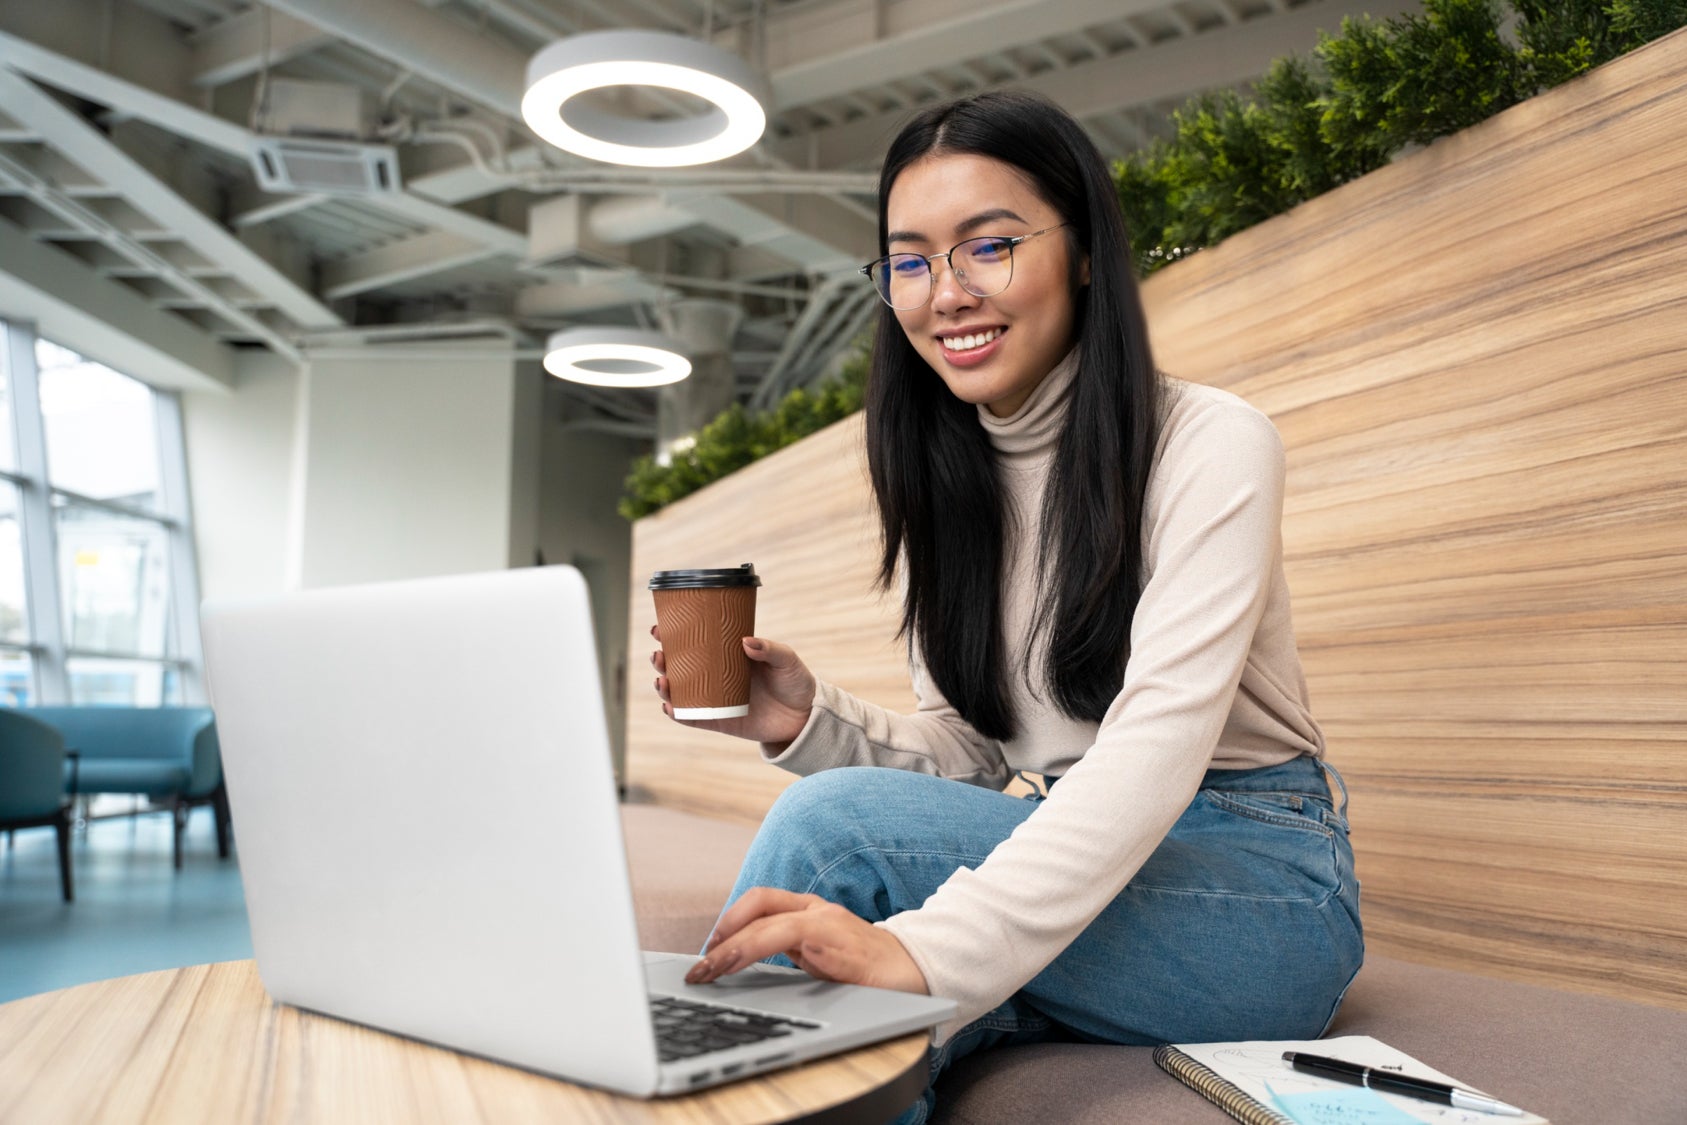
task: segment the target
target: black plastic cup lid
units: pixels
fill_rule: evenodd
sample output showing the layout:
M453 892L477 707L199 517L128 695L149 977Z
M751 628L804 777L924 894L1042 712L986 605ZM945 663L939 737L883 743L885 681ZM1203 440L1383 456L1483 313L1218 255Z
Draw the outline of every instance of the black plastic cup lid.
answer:
M653 575L647 587L652 590L666 590L700 588L739 587L758 587L762 584L751 563L734 568L657 571Z

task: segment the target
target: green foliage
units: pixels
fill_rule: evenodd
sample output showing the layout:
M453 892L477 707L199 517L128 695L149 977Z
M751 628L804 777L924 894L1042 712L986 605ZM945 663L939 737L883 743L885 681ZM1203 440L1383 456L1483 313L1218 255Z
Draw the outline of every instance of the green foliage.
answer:
M811 391L794 389L771 411L750 412L735 403L698 431L693 447L674 455L669 465L659 465L653 455L636 460L626 482L617 510L629 521L648 515L749 464L860 410L870 363L866 345L859 341L837 376Z
M1167 171L1171 182L1170 201L1176 214L1166 233L1175 244L1209 245L1293 206L1284 202L1278 156L1265 135L1265 117L1256 104L1230 92L1200 97L1173 114L1179 141L1166 152Z
M1158 145L1125 161L1115 162L1113 169L1127 235L1136 258L1136 267L1139 274L1145 276L1161 266L1184 256L1190 249L1171 241L1167 233L1178 216L1170 200L1172 182L1163 147Z
M1614 0L1605 8L1611 19L1611 26L1620 46L1619 52L1637 47L1687 25L1687 0Z
M1264 138L1277 154L1276 173L1284 201L1291 207L1368 173L1386 162L1386 155L1371 137L1360 137L1348 145L1337 144L1324 133L1320 103L1329 86L1314 64L1292 55L1276 61L1256 86L1259 109L1265 123Z
M1425 0L1423 15L1405 14L1380 25L1344 19L1341 36L1322 35L1317 51L1330 77L1330 92L1321 100L1323 133L1335 145L1373 144L1391 153L1409 144L1425 144L1478 122L1521 100L1519 58L1500 35L1501 11L1497 0Z
M1515 30L1519 43L1520 87L1526 95L1555 86L1625 52L1627 37L1617 29L1616 22L1599 0L1509 0L1521 20Z
M1406 146L1429 144L1687 23L1687 0L1503 0L1425 0L1424 11L1384 20L1344 18L1339 35L1323 35L1310 60L1292 56L1277 61L1247 97L1230 92L1193 99L1174 116L1175 135L1115 165L1116 185L1142 276L1383 165Z

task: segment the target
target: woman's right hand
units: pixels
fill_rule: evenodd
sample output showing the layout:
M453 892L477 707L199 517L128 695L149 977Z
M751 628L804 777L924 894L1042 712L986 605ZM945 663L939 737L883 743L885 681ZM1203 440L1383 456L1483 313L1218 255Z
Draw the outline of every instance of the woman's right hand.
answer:
M790 646L761 638L747 637L742 640L744 650L751 662L751 687L748 715L733 718L702 720L674 720L690 727L718 732L765 743L784 744L796 739L808 721L816 692L816 679ZM673 717L663 651L657 648L650 658L657 673L655 685L665 713ZM652 627L651 634L660 642L659 627Z

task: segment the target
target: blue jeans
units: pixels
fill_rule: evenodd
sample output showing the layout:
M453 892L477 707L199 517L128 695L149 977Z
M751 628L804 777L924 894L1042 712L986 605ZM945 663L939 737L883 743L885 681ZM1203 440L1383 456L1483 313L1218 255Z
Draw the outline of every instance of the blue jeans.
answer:
M988 1047L1058 1040L1122 1044L1316 1038L1328 1026L1364 955L1345 799L1335 809L1321 764L1304 756L1273 768L1208 771L1194 801L1120 895L1046 968L1000 1006L964 1027L932 1054L931 1081L960 1056ZM959 866L975 867L1038 807L1041 795L1020 798L933 776L893 769L846 766L803 778L785 791L767 816L745 859L732 899L758 885L816 894L874 922L919 907ZM936 1104L930 1084L923 1097L898 1119L898 1125L924 1123Z

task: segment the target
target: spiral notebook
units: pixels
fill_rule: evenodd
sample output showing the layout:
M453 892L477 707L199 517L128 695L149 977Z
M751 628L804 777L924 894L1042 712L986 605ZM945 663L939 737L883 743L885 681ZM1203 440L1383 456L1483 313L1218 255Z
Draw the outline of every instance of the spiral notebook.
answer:
M1293 1070L1281 1057L1285 1051L1317 1054L1401 1072L1474 1089L1369 1036L1350 1036L1312 1041L1272 1041L1163 1045L1155 1049L1154 1062L1246 1125L1550 1125L1545 1118L1526 1112L1521 1116L1496 1116L1344 1084Z

